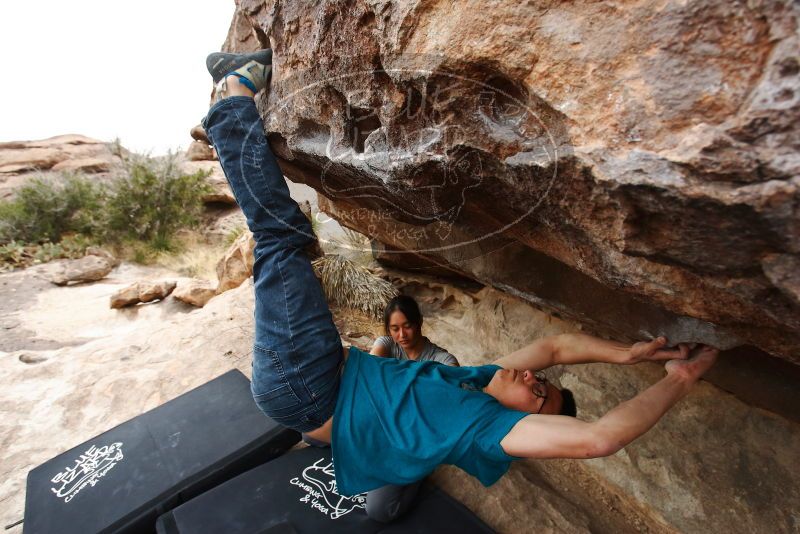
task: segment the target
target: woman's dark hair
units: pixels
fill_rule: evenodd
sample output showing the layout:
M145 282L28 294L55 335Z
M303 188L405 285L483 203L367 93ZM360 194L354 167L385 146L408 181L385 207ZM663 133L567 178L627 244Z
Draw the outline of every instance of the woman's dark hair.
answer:
M422 316L417 303L414 298L404 295L400 295L393 298L387 305L384 311L384 325L386 335L390 335L389 330L389 323L391 315L396 311L402 312L405 316L408 322L421 328L422 320Z
M568 389L564 388L560 390L562 398L562 406L559 414L572 417L577 417L577 410L575 401L573 393Z

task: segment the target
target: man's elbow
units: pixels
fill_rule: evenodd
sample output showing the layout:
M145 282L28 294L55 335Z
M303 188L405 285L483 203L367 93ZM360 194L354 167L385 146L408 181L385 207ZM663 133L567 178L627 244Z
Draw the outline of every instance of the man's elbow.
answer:
M550 351L552 364L559 364L562 360L562 355L564 351L564 347L570 342L570 334L556 334L558 335L549 336L544 339L547 349Z
M586 458L599 458L613 455L620 451L626 445L625 441L621 439L613 433L601 428L593 427L588 433L582 448L584 453L582 456Z

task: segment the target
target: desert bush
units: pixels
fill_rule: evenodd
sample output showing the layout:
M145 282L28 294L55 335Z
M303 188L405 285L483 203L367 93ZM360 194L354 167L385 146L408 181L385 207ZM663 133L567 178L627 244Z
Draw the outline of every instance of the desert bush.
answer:
M26 244L15 241L0 245L0 272L32 265L38 263L44 263L54 259L69 258L78 258L84 256L86 250L93 242L81 235L64 236L58 243L47 242L32 244Z
M211 188L205 180L210 173L205 171L188 174L181 172L175 155L171 154L163 158L131 157L125 163L125 172L111 183L106 208L107 223L106 237L113 240L132 239L148 242L156 249L169 249L173 234L180 228L196 226L203 207L202 198Z
M100 184L81 175L66 174L59 179L36 177L16 191L15 199L0 202L0 244L4 245L14 241L30 244L49 242L55 243L66 233L94 234L103 223L99 215L103 204L104 190Z
M110 182L102 183L83 175L65 174L59 178L37 177L18 189L13 199L0 202L0 265L16 267L59 257L72 257L77 253L73 241L63 242L63 236L99 243L109 243L138 250L136 256L143 260L153 256L152 251L172 249L174 233L182 228L195 226L199 221L203 207L202 197L211 189L206 180L209 172L201 171L191 174L182 173L175 154L160 158L132 155L126 157L121 171Z

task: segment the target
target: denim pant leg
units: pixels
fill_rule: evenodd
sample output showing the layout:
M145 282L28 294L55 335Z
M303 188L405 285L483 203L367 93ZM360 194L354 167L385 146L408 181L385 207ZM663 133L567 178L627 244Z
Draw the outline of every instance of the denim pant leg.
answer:
M255 320L252 391L256 402L263 411L278 422L302 432L317 428L333 415L339 383L338 371L342 360L341 342L322 290L303 248L315 239L310 223L291 197L285 180L264 134L262 121L252 98L235 96L220 101L211 108L203 123L207 133L218 154L222 168L256 242L254 254Z

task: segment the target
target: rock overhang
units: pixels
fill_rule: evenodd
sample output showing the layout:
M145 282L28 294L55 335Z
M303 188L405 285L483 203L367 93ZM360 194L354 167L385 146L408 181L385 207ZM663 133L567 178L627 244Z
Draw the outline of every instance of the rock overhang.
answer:
M676 341L701 341L729 347L745 342L796 363L800 361L800 290L792 268L799 260L797 144L800 96L792 92L797 83L797 7L786 1L729 9L722 3L666 7L650 12L628 7L626 25L620 27L618 8L595 6L590 16L568 5L547 10L503 3L482 20L473 13L446 10L440 1L416 2L354 2L345 11L330 3L316 6L242 2L226 46L231 50L274 46L275 68L271 94L259 102L272 143L288 178L311 185L327 198L328 211L342 223L380 242L384 257L402 258L406 252L590 324L600 331L629 338L668 333Z

